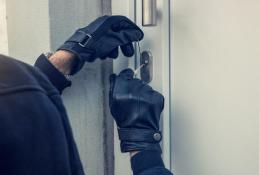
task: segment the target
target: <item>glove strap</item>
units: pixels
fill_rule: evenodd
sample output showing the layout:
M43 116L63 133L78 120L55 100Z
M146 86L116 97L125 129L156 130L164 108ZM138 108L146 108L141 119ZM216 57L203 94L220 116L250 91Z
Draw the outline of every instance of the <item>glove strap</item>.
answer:
M78 43L81 47L86 47L87 43L92 39L92 36L89 34L83 31L79 30L75 32L67 41L68 42L74 42Z
M119 139L122 141L133 142L142 142L153 143L157 143L161 141L162 139L162 135L160 131L157 131L145 129L134 129L122 128L118 128Z

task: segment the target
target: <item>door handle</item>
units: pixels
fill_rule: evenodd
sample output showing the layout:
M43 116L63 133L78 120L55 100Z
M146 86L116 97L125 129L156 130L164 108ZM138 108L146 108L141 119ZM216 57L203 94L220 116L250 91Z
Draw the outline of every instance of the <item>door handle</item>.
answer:
M142 0L142 26L156 26L157 24L157 4L156 0Z

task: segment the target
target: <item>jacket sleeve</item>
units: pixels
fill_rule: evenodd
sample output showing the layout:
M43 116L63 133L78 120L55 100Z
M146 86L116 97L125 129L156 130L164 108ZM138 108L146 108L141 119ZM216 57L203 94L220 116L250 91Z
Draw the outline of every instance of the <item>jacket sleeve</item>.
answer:
M34 66L40 69L48 78L53 85L58 89L60 93L67 87L71 86L72 83L57 69L55 67L47 58L43 53L42 55L40 55L36 61Z
M163 161L161 157L161 153L157 151L146 150L148 151L143 151L137 154L131 158L131 165L133 172L134 175L173 175L170 171L165 168Z

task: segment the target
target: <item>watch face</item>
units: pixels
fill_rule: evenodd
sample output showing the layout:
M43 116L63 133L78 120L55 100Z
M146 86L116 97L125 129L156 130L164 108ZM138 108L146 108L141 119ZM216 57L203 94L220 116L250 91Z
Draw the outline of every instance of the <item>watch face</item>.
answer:
M50 52L47 52L43 54L48 58L52 55L54 54Z
M67 78L66 79L70 80L72 76L73 75L63 75Z

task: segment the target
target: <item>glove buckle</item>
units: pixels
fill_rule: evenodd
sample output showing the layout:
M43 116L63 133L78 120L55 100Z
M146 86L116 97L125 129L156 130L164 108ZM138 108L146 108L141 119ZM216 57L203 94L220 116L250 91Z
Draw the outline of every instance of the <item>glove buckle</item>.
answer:
M81 47L86 47L87 43L91 40L92 36L91 35L86 33L82 31L77 31L82 33L86 36L82 39L83 40L78 43Z

